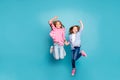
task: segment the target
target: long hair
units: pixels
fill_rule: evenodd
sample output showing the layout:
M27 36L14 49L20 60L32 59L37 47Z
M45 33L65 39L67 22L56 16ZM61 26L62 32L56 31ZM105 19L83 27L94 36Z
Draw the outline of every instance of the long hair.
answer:
M80 30L80 26L78 25L73 25L75 26L71 26L69 30L69 34L72 34L73 32L73 28L76 27L77 27L78 31Z
M55 20L57 21L53 21L53 24L56 28L56 24L58 21L61 25L61 28L64 28L64 26L60 20Z

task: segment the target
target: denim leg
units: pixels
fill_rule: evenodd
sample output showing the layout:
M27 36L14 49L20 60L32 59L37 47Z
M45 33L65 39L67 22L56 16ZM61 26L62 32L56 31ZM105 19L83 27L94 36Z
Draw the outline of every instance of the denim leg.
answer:
M75 61L77 60L82 56L80 52L80 47L74 47L74 50L72 50L72 68L75 68Z
M63 46L59 46L60 52L60 59L63 59L64 57L65 51Z
M75 60L77 60L82 56L80 52L80 47L75 47Z
M77 56L76 61L82 56L80 52Z
M59 46L56 44L54 44L54 50L53 55L56 60L60 59L59 58Z
M72 68L76 68L75 65L75 60L72 59Z
M75 68L75 56L74 58L75 54L75 50L72 50L72 68Z

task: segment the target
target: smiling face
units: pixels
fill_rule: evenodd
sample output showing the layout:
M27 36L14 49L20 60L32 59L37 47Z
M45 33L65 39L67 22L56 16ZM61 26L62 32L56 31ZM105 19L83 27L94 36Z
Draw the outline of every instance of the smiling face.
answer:
M62 28L62 23L59 21L55 21L54 23L55 27L59 29L60 28Z
M78 27L74 26L72 31L74 32L72 33L77 33L78 31Z
M58 29L62 27L61 23L60 22L56 22L55 26L57 27L55 28L59 28Z
M70 34L75 34L80 30L80 26L76 25L75 25L71 27L70 26L69 33Z

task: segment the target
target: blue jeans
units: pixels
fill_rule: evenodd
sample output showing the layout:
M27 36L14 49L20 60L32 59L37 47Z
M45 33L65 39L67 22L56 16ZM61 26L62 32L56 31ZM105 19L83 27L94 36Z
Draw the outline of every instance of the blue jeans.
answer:
M72 51L72 68L75 68L75 61L79 59L80 58L82 54L80 52L80 47L74 47L74 49Z
M64 57L66 54L65 49L64 51L64 46L62 46L56 43L54 43L54 46L53 55L56 60L60 59L64 59Z

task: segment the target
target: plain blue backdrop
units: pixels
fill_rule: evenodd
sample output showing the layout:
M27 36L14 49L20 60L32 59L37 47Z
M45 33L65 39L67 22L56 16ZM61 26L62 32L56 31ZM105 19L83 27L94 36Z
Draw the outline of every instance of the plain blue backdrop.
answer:
M120 41L119 33L120 27L120 1L116 0L0 0L0 80L120 80L120 53L119 49ZM49 53L49 49L53 42L49 36L50 28L48 24L48 20L55 16L59 16L59 18L65 26L66 30L66 37L68 40L68 31L70 27L75 24L79 24L77 21L82 20L84 24L84 30L82 34L82 48L87 52L88 56L87 58L81 57L81 59L76 63L77 67L77 71L74 77L71 76L71 59L70 46L65 46L65 48L67 55L64 60L56 61L53 58Z

